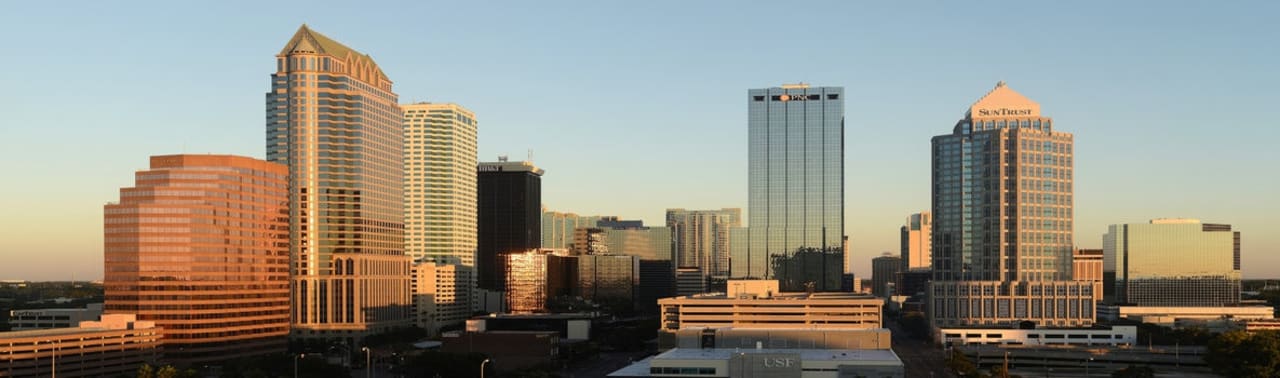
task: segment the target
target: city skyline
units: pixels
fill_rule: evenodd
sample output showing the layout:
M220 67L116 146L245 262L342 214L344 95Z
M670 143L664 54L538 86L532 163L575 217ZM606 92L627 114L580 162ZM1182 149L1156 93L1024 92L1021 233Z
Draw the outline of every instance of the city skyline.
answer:
M379 19L361 12L244 18L242 24L214 21L236 7L206 9L209 18L146 18L177 11L163 6L105 21L92 19L105 10L90 6L57 16L37 3L0 31L33 36L12 47L22 59L0 81L15 90L0 97L13 107L2 156L23 186L2 189L9 215L0 220L0 254L6 259L0 279L101 279L101 208L147 156L174 153L228 153L261 158L261 95L271 53L303 21L374 56L396 81L402 104L417 100L453 102L473 109L487 121L480 129L480 161L534 149L536 164L547 169L543 206L581 214L611 214L659 225L666 208L746 207L746 120L740 98L742 90L798 81L847 87L846 220L855 272L869 277L871 256L897 249L901 214L928 207L927 138L977 92L1005 79L1044 104L1079 138L1075 245L1100 249L1106 226L1169 217L1189 217L1233 225L1241 231L1245 278L1280 276L1280 236L1268 231L1276 177L1253 174L1280 159L1264 142L1279 137L1265 111L1277 98L1267 91L1280 81L1262 62L1270 61L1275 30L1255 28L1252 18L1275 13L1222 7L1155 9L1120 4L1103 14L1057 4L985 10L936 8L904 17L869 3L866 12L891 15L862 25L814 26L819 41L753 52L734 35L774 17L765 9L746 9L714 23L724 29L694 26L698 17L711 17L712 5L690 5L688 15L658 18L681 26L654 31L639 20L660 10L580 8L560 17L587 17L589 26L619 32L601 37L574 36L562 29L518 35L543 25L502 11L473 28L497 30L462 35L482 46L563 36L537 48L518 47L503 59L479 54L473 67L421 60L397 47L417 33L440 36L438 42L456 48L444 25L438 29ZM739 68L721 70L723 64L758 54L808 54L833 41L842 43L838 60L783 65L781 58L760 59ZM943 14L976 17L999 17L1032 10L1046 18L911 32L912 26L945 25ZM57 59L86 34L121 41L110 49L89 45L77 59ZM1071 19L1097 22L1098 30L1066 33L1042 26ZM967 62L982 57L996 59L999 45L1017 47L1023 62ZM664 182L689 182L677 189L647 183L649 167L663 167ZM591 100L600 85L635 87L606 100ZM606 116L654 105L668 108L654 116L632 111L633 120ZM26 79L43 70L63 70L65 76L50 83ZM595 107L549 110L567 99L588 101ZM582 143L602 131L626 143ZM638 78L619 78L605 63L620 63ZM163 99L153 94L163 89L196 94ZM942 63L923 63L933 54L957 56ZM759 34L769 42L785 38L765 28ZM86 56L100 63L101 69L80 67ZM510 84L500 92L475 82ZM667 55L647 59L645 52L666 49ZM617 159L583 159L606 151ZM205 71L199 81L183 76L189 71ZM838 16L798 13L822 21ZM130 88L117 88L116 80L134 80ZM100 145L120 146L122 152L102 151ZM724 46L704 49L709 38ZM1140 26L1123 26L1141 14ZM881 128L897 129L880 133L856 133ZM678 76L658 81L679 66ZM859 7L830 13L857 14ZM215 58L194 51L218 50ZM600 43L617 37L620 47ZM681 168L691 158L704 163ZM663 60L682 53L693 58ZM88 160L79 150L98 152ZM112 92L111 98L83 96Z

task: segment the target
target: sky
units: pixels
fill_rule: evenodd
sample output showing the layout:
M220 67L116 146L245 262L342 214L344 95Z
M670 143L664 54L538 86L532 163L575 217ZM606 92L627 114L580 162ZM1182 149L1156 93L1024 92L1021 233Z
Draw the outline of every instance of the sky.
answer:
M867 278L873 256L898 250L898 230L908 214L929 209L929 137L948 133L967 108L1000 81L1039 103L1057 130L1075 134L1076 245L1098 249L1108 225L1182 216L1233 225L1242 235L1245 278L1280 277L1280 207L1279 96L1280 27L1274 23L1280 2L1106 2L869 2L846 1L774 2L684 1L598 2L201 2L12 2L0 15L0 115L0 161L6 176L0 188L0 279L100 279L102 275L102 204L117 200L118 188L132 185L132 172L146 168L148 156L189 152L265 156L265 96L278 52L302 23L373 57L393 82L401 101L457 102L478 114L480 160L528 157L545 170L542 201L550 210L619 216L661 225L666 208L747 208L747 90L797 82L846 88L846 226L855 272Z

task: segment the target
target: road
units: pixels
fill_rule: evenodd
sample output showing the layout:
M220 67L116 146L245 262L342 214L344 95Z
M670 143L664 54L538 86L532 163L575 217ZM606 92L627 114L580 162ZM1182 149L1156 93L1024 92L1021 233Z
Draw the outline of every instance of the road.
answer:
M892 348L903 362L905 369L905 377L910 378L941 378L954 377L947 370L945 366L945 358L943 350L925 341L911 339L895 320L886 320L886 324L891 332Z

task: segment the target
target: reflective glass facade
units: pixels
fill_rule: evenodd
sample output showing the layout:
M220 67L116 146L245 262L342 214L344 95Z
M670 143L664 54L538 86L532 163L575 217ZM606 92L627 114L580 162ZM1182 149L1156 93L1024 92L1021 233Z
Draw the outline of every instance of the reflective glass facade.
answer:
M733 208L716 210L700 210L668 209L666 213L666 223L673 233L675 258L679 267L702 267L704 273L710 276L727 277L730 273L729 263L731 246L730 229L741 226L741 209Z
M1112 225L1104 236L1103 267L1107 303L1155 307L1213 307L1238 305L1240 301L1241 280L1240 263L1240 233L1231 231L1231 225L1203 224L1198 221L1179 219L1175 220L1154 220L1150 223Z
M238 357L284 352L289 330L289 267L286 166L251 158L225 155L173 155L152 157L150 169L135 173L136 186L120 189L120 202L104 206L105 314L136 314L138 320L151 321L163 330L167 359L188 364L210 363Z
M267 160L289 166L290 208L289 212L293 286L293 335L298 337L351 338L408 325L410 318L410 260L403 252L403 115L389 79L370 57L313 31L303 25L277 56L277 70L272 76L272 86L266 97L266 136Z
M804 289L803 284L812 282L818 291L838 290L843 264L842 238L844 231L844 158L844 100L842 87L810 87L806 85L787 85L781 88L751 89L747 93L749 158L748 165L749 241L747 250L733 252L731 276L742 278L780 279L784 291Z
M541 176L544 172L529 162L487 162L479 164L477 186L478 211L477 218L477 257L478 287L488 290L503 291L506 281L503 255L537 249L541 244Z
M633 256L615 255L582 255L574 256L578 264L578 280L576 290L576 294L582 298L602 305L606 308L615 311L629 311L636 308L636 289L640 284L640 276L639 259Z

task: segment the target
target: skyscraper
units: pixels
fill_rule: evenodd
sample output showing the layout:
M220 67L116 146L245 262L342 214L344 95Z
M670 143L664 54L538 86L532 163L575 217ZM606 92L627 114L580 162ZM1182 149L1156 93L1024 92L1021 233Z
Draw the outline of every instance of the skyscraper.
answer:
M1093 296L1102 288L1089 281L1072 281L1071 267L1073 242L1073 135L1054 130L1052 119L1041 115L1039 105L1001 83L971 106L963 118L956 123L951 134L936 136L932 141L933 282L930 291L933 300L930 312L936 324L946 326L1009 325L1025 319L1052 326L1079 326L1092 324L1095 312Z
M293 337L340 338L353 343L360 337L410 324L410 259L403 252L403 115L389 79L371 58L302 25L277 56L277 71L272 76L271 91L267 93L267 160L288 165L290 181L289 209L293 288Z
M538 249L541 244L541 177L544 171L529 162L510 162L503 161L481 163L478 167L478 229L477 256L478 286L483 289L502 292L507 281L504 254L517 253Z
M1241 286L1240 233L1232 230L1231 225L1202 223L1194 219L1157 219L1146 223L1122 224L1112 225L1104 236L1103 269L1106 303L1113 304L1159 307L1207 307L1234 306L1240 304Z
M932 214L928 210L920 213L912 214L907 217L906 223L901 229L901 249L900 254L903 264L903 271L912 270L926 270L932 267L931 246L931 234Z
M729 265L731 244L730 229L741 226L741 209L733 208L726 208L718 210L701 210L667 209L666 216L666 224L671 230L675 244L675 256L679 267L701 267L705 275L710 276L727 277L730 273Z
M872 259L872 280L873 284L872 291L873 295L883 298L887 298L891 295L897 295L889 291L889 283L896 283L899 274L902 270L903 263L901 257L890 255L886 251L884 255Z
M733 258L732 277L778 279L783 291L801 290L810 281L818 291L839 290L844 261L842 243L844 232L844 100L842 87L811 87L806 84L748 90L749 188L749 247Z
M136 314L138 320L150 321L162 328L168 359L181 364L200 364L253 355L284 352L289 330L289 267L286 166L251 158L225 155L169 155L150 158L150 169L135 173L136 185L120 189L120 202L107 204L104 209L105 312L109 314Z
M456 104L418 103L401 106L404 110L404 143L405 253L416 260L427 260L475 268L476 238L476 211L477 122L472 112Z
M604 217L598 216L583 216L573 213L565 213L549 211L543 207L540 227L542 231L541 242L542 248L564 249L571 248L574 240L575 230L579 228L598 227L598 222Z

